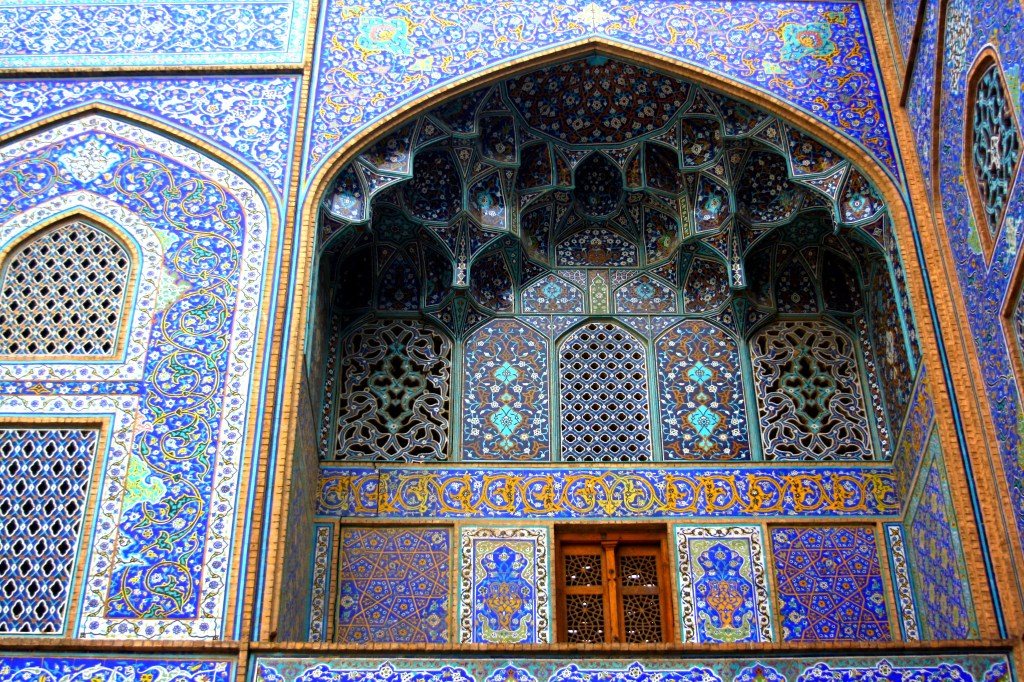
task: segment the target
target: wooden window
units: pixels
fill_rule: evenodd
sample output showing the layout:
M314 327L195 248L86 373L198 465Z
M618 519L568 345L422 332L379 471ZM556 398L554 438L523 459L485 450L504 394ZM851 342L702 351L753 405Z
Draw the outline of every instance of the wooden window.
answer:
M668 575L664 532L600 532L596 533L563 533L558 536L558 560L557 569L559 617L559 641L575 643L653 643L670 641L672 635Z

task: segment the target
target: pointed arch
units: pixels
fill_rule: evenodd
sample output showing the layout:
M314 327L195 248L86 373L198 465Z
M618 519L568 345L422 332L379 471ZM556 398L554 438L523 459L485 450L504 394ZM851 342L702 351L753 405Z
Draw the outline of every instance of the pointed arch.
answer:
M149 116L142 112L100 101L94 101L67 109L45 117L31 120L0 133L0 148L20 139L30 137L43 129L51 128L73 120L93 115L116 119L151 130L180 144L197 149L229 168L247 180L260 194L270 215L274 217L274 231L277 231L276 218L281 212L276 195L259 172L218 146L184 129Z
M117 225L91 210L78 208L65 215L53 216L12 237L0 250L0 314L3 342L0 346L0 361L24 362L85 361L114 361L123 357L132 315L133 303L140 279L143 252L138 241ZM94 245L92 259L86 246L73 232L77 226ZM36 252L29 254L30 262L18 272L11 271L19 259L35 247ZM92 265L82 278L69 263L84 261ZM67 353L53 352L52 346L74 346L77 352ZM92 287L92 292L69 289L77 283ZM26 318L37 312L43 319L33 324ZM104 318L89 321L80 319L105 313ZM16 335L24 339L23 343L9 338ZM78 327L78 333L73 333L67 326ZM19 294L26 285L33 288ZM38 244L47 239L51 244ZM48 309L35 309L36 304ZM41 323L42 329L32 329Z
M890 208L901 207L899 220L909 222L899 181L856 142L835 132L830 126L807 113L796 109L786 100L709 70L640 47L599 36L590 37L550 48L482 70L464 79L421 93L393 115L381 118L355 135L315 168L313 176L308 180L302 212L304 231L312 229L311 221L315 221L315 208L338 172L360 152L427 111L472 91L556 63L586 56L604 56L627 60L662 73L690 81L753 106L760 108L819 140L825 142L860 169L881 192Z
M557 342L559 417L562 461L631 462L652 461L654 457L648 363L648 344L644 338L620 322L601 318L589 318L562 336Z
M132 261L132 269L120 317L115 350L100 356L64 356L47 354L0 356L0 377L7 380L31 380L47 377L54 362L79 364L85 363L112 379L141 380L150 325L155 312L163 278L161 274L163 248L157 235L144 221L112 201L90 192L78 191L44 202L0 225L0 278L5 277L8 260L22 246L50 230L79 221L94 225L108 234L126 249ZM69 369L75 365L64 365Z
M209 638L225 637L238 583L237 561L241 543L235 541L247 519L249 461L255 440L258 399L250 389L262 375L266 319L261 316L268 293L267 247L277 220L252 176L161 131L95 110L38 124L4 140L4 175L17 163L49 179L53 192L33 188L16 195L5 205L0 222L0 245L12 246L23 235L75 216L121 229L122 240L136 242L140 253L139 281L123 360L84 366L72 362L0 364L3 377L23 381L81 380L93 382L99 392L85 409L107 410L115 403L126 406L115 419L133 445L127 454L133 464L103 458L103 489L127 490L128 475L143 477L148 484L114 503L103 505L89 554L85 584L99 598L84 600L76 632L100 637L115 632L120 638L181 638L188 634ZM219 491L216 512L210 504L184 511L197 524L210 529L204 540L224 554L224 561L202 563L201 554L183 560L180 546L161 547L134 564L124 561L117 548L135 530L122 512L136 505L161 502L164 492L154 477L169 475L168 462L185 460L200 451L212 465L172 471L184 481ZM191 561L193 568L177 577L181 598L177 602L151 592L130 592L139 574L158 562L171 563ZM152 192L161 202L149 205L143 192L124 179L129 170L155 170L165 184ZM144 392L123 397L108 395L106 381L134 381ZM204 190L195 194L161 194L159 189L176 186L186 171L190 185ZM204 382L192 382L197 373L161 371L188 365L205 366ZM231 361L218 364L204 354L217 346ZM212 338L209 344L175 344L179 337ZM44 413L56 413L68 400L56 396ZM10 409L26 398L16 395L4 398L4 409ZM151 343L153 329L171 343ZM166 446L172 457L149 457ZM215 512L224 523L207 523ZM162 390L167 402L152 398ZM229 400L218 389L229 386Z

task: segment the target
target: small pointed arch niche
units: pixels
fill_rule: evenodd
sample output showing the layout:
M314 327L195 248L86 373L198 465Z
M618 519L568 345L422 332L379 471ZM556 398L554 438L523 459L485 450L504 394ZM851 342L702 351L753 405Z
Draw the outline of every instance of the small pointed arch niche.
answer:
M0 255L0 360L21 361L110 361L122 356L138 277L140 259L137 246L114 227L89 215L74 215L37 228L23 235Z
M965 179L977 233L986 262L991 260L1000 236L1024 151L1024 141L1001 64L993 48L985 48L968 74L963 159L965 170Z

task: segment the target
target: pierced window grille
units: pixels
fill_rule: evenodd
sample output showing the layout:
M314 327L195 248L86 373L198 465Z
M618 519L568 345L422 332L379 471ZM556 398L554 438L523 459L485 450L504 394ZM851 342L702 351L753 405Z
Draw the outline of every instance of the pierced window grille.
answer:
M667 641L669 636L668 613L664 602L669 593L661 539L656 533L624 533L620 535L571 534L563 538L559 546L559 602L562 612L560 640L573 643L604 643L608 642L651 643Z
M342 380L337 421L336 459L364 461L430 461L447 459L450 422L451 342L435 329L417 320L372 320L353 331L343 343L341 368Z
M1006 93L998 65L992 62L977 81L972 116L971 156L975 186L983 215L976 216L979 222L984 221L988 234L993 242L997 236L1007 205L1017 164L1021 156L1021 137L1015 122L1015 115Z
M64 430L0 429L0 634L62 634L75 568L75 559L79 544L98 436L96 430Z
M0 288L0 355L110 356L114 353L124 305L131 265L130 257L124 248L104 231L83 223L70 223L35 235L10 255L4 268Z
M773 324L760 331L751 341L752 368L757 395L763 450L767 460L865 460L873 458L873 450L854 343L848 336L832 326L820 321L787 321Z
M648 398L646 352L643 342L613 323L589 323L565 339L560 350L560 383L562 459L566 461L649 461L651 457L651 431Z

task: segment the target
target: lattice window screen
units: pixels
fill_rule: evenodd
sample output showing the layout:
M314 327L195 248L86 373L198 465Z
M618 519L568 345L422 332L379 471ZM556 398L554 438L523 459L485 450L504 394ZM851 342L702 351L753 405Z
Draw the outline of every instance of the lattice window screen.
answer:
M567 461L647 461L651 459L651 432L647 382L646 351L642 341L614 324L602 322L585 325L567 338L560 348L560 379L562 458Z
M819 321L784 321L766 327L755 336L750 345L764 455L767 460L848 460L873 459L874 452L856 357L857 347L849 336L829 324Z
M994 241L1005 213L1012 186L1014 173L1022 152L1022 142L1015 121L1015 114L1006 94L998 66L993 62L977 81L972 116L972 156L975 186L982 205L983 216L975 216L979 222L984 222L990 236Z
M62 633L75 570L75 559L80 539L98 436L98 431L86 429L35 430L31 429L0 429L0 634L57 634Z
M83 223L71 223L37 234L13 252L5 263L0 288L0 355L39 355L106 356L114 353L124 305L131 263L129 255L122 246L102 230Z

